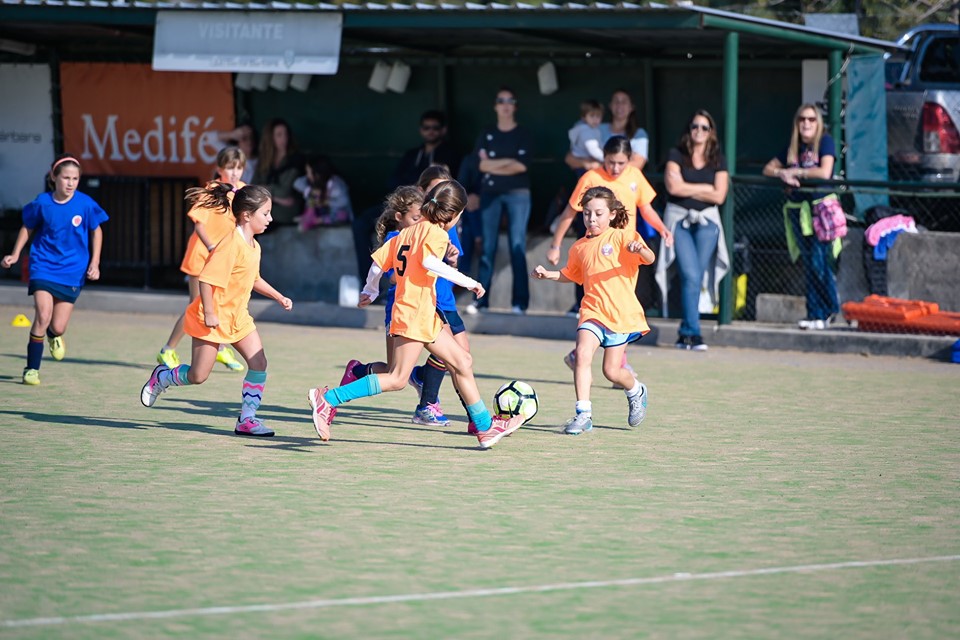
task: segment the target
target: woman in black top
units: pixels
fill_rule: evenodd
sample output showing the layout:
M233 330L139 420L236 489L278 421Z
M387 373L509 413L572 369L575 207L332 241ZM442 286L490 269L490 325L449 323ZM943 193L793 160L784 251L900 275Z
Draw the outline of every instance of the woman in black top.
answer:
M479 280L489 294L466 307L467 314L474 314L489 303L494 263L499 237L500 220L505 211L507 217L513 282L511 306L514 314L524 314L529 304L529 287L526 257L527 228L531 209L530 180L528 170L532 155L532 141L525 128L519 126L515 118L517 107L516 95L511 89L503 87L497 92L494 109L497 116L497 125L484 130L477 141L475 153L479 159L482 232L482 253L479 270Z
M663 296L664 314L667 310L667 270L674 258L680 271L682 302L682 320L676 345L680 349L706 350L707 346L702 340L699 315L701 292L708 297L711 310L715 306L719 282L728 270L728 258L718 206L724 202L727 194L729 176L725 159L719 148L714 118L702 108L694 113L677 146L669 152L665 175L665 185L669 195L663 223L674 233L674 247L666 247L661 256L657 277Z

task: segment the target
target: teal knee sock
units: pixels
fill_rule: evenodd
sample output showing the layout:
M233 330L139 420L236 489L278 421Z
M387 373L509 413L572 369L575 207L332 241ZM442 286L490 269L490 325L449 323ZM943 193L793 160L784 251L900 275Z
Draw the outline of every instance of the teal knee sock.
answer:
M491 425L491 416L481 399L476 403L466 407L469 418L475 425L479 431L488 431Z
M328 390L324 397L331 406L336 407L343 403L363 397L367 397L380 394L382 391L379 380L378 375L368 375L344 386Z

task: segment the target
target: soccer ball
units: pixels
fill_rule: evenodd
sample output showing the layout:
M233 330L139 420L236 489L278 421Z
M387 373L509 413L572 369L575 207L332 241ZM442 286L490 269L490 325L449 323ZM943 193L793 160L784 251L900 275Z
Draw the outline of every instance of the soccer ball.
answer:
M494 402L498 416L509 418L518 415L523 415L525 424L536 415L539 407L538 398L535 391L529 384L514 380L502 385L494 395Z

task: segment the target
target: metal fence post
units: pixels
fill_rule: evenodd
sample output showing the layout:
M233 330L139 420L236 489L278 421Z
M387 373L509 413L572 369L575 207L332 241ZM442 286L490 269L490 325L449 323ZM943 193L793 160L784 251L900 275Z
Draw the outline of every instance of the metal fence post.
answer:
M841 51L835 49L828 52L828 67L829 85L828 92L829 130L836 144L837 157L834 173L838 175L843 174L844 166L844 151L842 122L843 68L842 64L843 60Z
M733 266L734 250L734 212L735 208L733 188L733 179L736 173L738 104L738 77L739 33L732 31L726 34L724 45L723 78L724 128L724 149L731 181L722 214L723 229L731 266ZM732 321L734 296L733 291L734 274L732 267L721 283L719 323L729 325Z

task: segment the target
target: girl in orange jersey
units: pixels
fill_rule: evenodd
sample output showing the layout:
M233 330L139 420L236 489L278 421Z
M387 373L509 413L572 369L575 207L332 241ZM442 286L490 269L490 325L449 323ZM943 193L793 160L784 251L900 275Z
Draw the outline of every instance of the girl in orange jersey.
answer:
M636 230L627 227L628 211L607 187L593 187L585 193L580 202L587 233L570 248L566 267L558 271L550 271L538 265L532 274L535 278L583 284L585 292L581 306L576 342L574 377L576 396L576 415L565 424L564 432L574 436L592 429L592 408L590 400L590 388L592 381L591 361L598 348L604 347L603 374L612 382L625 390L629 406L628 425L637 428L645 417L647 400L647 388L621 366L627 344L637 340L649 331L643 310L635 294L639 266L653 264L655 256Z
M195 206L190 209L187 214L195 224L194 233L190 236L180 270L187 274L190 302L194 301L199 294L199 275L209 255L222 239L234 230L236 223L228 207L211 209ZM224 147L218 154L216 160L216 171L219 182L231 185L237 190L245 186L241 179L247 161L244 152L237 147ZM181 363L175 349L184 334L184 315L182 314L177 320L168 340L157 356L157 362L166 365L172 369ZM217 361L234 371L242 371L243 367L229 347L222 347L217 353Z
M466 192L457 181L446 181L437 185L426 194L421 209L423 221L405 229L373 254L374 267L367 282L364 295L369 296L379 288L377 282L383 270L395 269L397 285L390 330L396 338L394 360L388 373L367 376L335 389L313 388L308 393L315 428L322 441L330 439L330 426L339 405L349 401L404 388L424 346L444 362L478 432L477 437L481 447L489 448L520 427L524 419L521 415L508 420L492 417L481 399L472 370L472 358L450 333L442 330L443 322L439 313L434 312L437 303L435 281L440 276L483 297L486 290L478 283L443 262L449 241L447 231L457 223L466 203Z
M588 189L599 186L607 187L626 208L628 218L625 229L632 230L637 228L636 212L661 235L666 246L673 246L673 236L651 205L656 193L639 169L631 163L631 142L625 136L613 136L603 146L603 164L599 167L586 172L577 183L565 208L558 218L556 230L546 256L549 263L555 266L559 262L561 242L578 212L582 210L581 199ZM564 361L571 370L575 368L575 349L564 356ZM624 354L622 366L633 374ZM579 307L582 290L578 288L577 303L572 311Z
M376 236L380 246L399 234L404 229L420 222L421 218L420 208L423 198L423 192L415 186L400 186L387 196L383 204L383 211L376 223ZM340 383L340 387L368 375L388 372L394 360L395 337L390 332L391 317L395 291L392 272L385 273L391 284L386 293L385 310L386 348L387 361L363 363L356 359L352 359L347 363ZM362 294L357 306L361 308L368 306L375 299L378 292Z
M261 340L247 307L253 291L275 300L286 310L291 310L294 304L259 276L261 248L253 237L264 232L270 224L272 203L269 191L261 186L247 185L234 193L231 204L232 185L213 182L205 188L188 189L187 200L192 206L231 208L237 223L233 231L221 240L199 274L199 295L187 308L184 318L184 329L193 339L192 365L179 365L172 369L161 363L154 370L141 392L141 402L148 407L153 406L160 394L170 387L201 384L207 379L216 361L218 345L231 343L247 362L248 370L243 382L241 412L235 427L236 435L271 436L275 434L256 417L265 386L267 361Z

